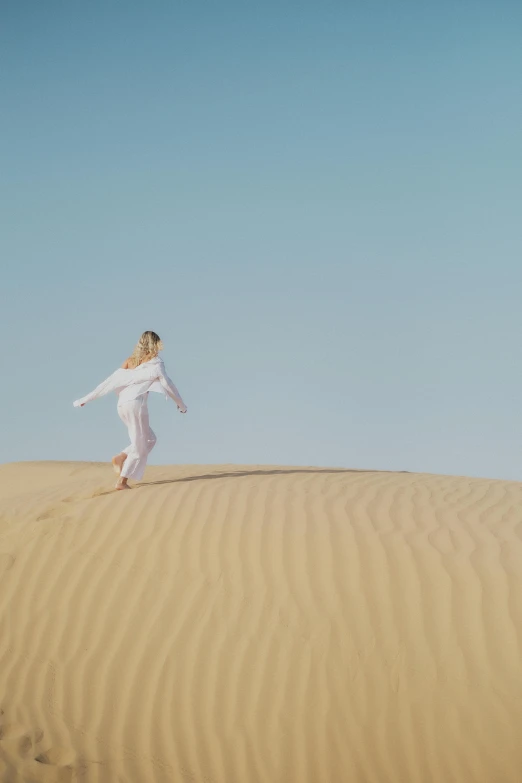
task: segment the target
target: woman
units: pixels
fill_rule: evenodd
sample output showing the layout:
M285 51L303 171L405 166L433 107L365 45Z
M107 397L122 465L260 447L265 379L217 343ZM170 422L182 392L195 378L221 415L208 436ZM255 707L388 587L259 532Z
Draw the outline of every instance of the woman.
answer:
M111 460L115 471L120 477L116 485L117 490L130 489L127 479L142 480L148 455L156 443L156 437L150 427L147 400L149 391L159 392L169 396L175 401L181 413L186 413L187 409L175 385L166 374L163 361L158 355L163 346L162 342L156 332L146 331L142 335L135 348L133 353L124 364L89 394L73 403L74 407L82 407L88 402L114 390L119 396L118 403L118 414L129 430L130 445Z

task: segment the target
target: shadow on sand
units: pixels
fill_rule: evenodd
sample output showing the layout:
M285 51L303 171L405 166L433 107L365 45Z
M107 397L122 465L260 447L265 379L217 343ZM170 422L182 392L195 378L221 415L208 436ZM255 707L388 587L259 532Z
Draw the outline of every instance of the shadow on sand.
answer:
M320 468L305 468L301 469L297 468L291 468L287 469L272 469L265 470L259 469L248 471L248 470L207 474L191 476L175 479L169 479L147 482L141 482L136 489L141 487L175 483L181 483L202 480L208 480L226 478L236 478L249 476L264 475L296 474L303 473L339 474L354 473L408 473L408 471L387 471L379 470Z

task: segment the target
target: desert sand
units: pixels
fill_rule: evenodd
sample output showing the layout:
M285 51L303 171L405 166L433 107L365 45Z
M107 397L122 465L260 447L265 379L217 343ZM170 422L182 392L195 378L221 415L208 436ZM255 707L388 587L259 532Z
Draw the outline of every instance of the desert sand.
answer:
M179 466L148 468L144 482L129 492L113 492L114 477L108 464L63 462L0 465L0 778L10 783L43 781L117 783L519 783L522 778L522 483L418 474L297 467Z

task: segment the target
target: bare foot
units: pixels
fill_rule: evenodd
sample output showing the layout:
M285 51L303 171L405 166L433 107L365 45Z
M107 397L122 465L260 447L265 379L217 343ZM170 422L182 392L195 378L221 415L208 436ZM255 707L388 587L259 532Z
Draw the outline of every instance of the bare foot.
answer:
M120 475L124 463L128 455L124 453L120 453L120 454L112 458L111 462L114 470L117 475Z
M125 481L124 479L125 483L124 483L121 481L116 484L115 487L116 490L120 490L131 489L131 487L126 483L126 480Z
M119 480L118 481L115 486L116 491L117 490L121 490L130 489L132 488L128 486L128 479L129 478L120 476Z

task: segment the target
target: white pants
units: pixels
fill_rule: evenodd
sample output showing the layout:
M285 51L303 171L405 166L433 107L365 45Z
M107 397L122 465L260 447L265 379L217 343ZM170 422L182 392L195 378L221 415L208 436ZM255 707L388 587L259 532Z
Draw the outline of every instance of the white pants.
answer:
M121 452L127 454L121 473L121 477L133 479L138 481L142 479L145 469L148 455L156 443L156 437L149 425L149 418L147 402L147 393L134 400L118 404L118 414L127 427L131 444Z

